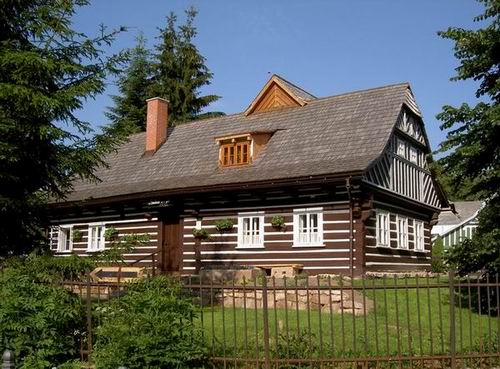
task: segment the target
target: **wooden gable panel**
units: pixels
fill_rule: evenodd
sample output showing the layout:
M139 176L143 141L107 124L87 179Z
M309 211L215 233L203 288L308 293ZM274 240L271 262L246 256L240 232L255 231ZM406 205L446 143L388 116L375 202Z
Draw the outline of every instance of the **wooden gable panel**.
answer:
M300 104L286 92L280 87L274 83L270 87L257 103L253 111L256 112L261 112L279 109L286 107L300 106Z

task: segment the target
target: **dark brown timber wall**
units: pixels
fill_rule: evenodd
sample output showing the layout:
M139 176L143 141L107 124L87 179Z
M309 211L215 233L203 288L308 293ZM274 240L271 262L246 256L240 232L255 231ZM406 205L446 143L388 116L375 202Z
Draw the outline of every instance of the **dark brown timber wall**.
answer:
M147 234L150 241L136 248L132 252L124 254L124 259L129 263L136 263L137 266L151 266L151 258L137 261L156 251L158 247L158 239L160 223L157 217L153 217L149 219L142 217L118 220L109 218L100 220L97 218L83 220L79 219L73 222L58 223L62 226L72 226L74 230L79 230L82 234L81 240L73 241L73 250L70 252L57 252L56 255L61 256L67 256L74 254L84 257L90 256L94 253L87 251L88 243L88 228L90 224L97 223L104 224L105 228L115 228L118 232L118 237L130 234ZM53 233L50 239L53 251L57 251L57 233ZM109 246L111 241L106 241L104 246Z
M310 274L329 273L350 273L349 215L349 206L347 202L340 201L336 203L324 204L313 204L271 208L250 209L241 209L240 212L264 211L264 248L252 249L238 247L238 210L213 213L209 215L200 215L201 227L210 233L210 239L200 243L200 258L202 267L225 268L232 266L268 265L277 264L302 264L305 272ZM293 237L293 209L306 208L323 208L323 247L294 246ZM185 217L183 231L183 273L194 273L196 266L196 241L192 233L196 225L196 217ZM235 227L229 232L220 234L215 227L215 222L221 219L231 219ZM271 224L272 216L280 215L284 218L287 227L283 230L275 229Z
M431 263L431 227L428 217L424 214L400 207L392 206L386 203L374 201L374 213L365 223L365 271L406 271L429 270ZM378 209L390 212L390 247L385 247L377 246L376 233L376 210ZM402 249L398 248L397 237L398 239L396 219L397 214L404 216L408 218L408 249ZM414 220L419 220L423 222L424 226L424 251L415 251L414 228Z

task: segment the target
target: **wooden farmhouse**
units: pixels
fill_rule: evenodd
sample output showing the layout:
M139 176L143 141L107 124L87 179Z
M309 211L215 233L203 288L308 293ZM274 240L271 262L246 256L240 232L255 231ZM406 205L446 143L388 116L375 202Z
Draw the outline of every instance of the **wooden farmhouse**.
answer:
M475 232L478 225L478 216L485 203L481 201L459 201L451 204L451 207L443 210L440 214L437 222L432 229L431 233L433 240L441 236L444 248L450 248L467 238L471 238Z
M105 230L113 227L120 236L133 233L149 235L149 242L124 255L131 265L149 265L153 262L149 255L157 255L154 261L162 271L191 274L203 269L293 266L309 274L360 274L370 271L424 270L430 268L431 226L437 219L441 208L448 205L428 168L431 152L422 117L409 84L404 83L326 97L318 98L274 74L244 112L205 120L199 120L168 128L168 102L160 98L147 100L147 131L134 135L106 160L109 166L98 170L99 184L75 181L74 190L64 201L51 204L51 247L58 255L77 254L85 257L108 247Z

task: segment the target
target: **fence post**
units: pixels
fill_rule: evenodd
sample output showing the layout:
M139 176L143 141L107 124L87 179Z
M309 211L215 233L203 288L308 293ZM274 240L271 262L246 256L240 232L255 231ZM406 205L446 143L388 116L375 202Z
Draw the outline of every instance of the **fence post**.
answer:
M270 360L270 344L269 329L268 306L268 296L267 281L267 277L264 273L263 277L262 288L263 318L264 340L264 349L265 369L271 369Z
M15 367L14 362L14 358L13 353L9 350L5 350L2 356L2 369L14 369Z
M91 282L90 273L87 273L86 280L86 312L87 334L87 359L90 363L90 358L92 351L93 347L92 338L92 311L91 302L92 304L91 297Z
M454 283L455 273L452 269L449 273L449 298L450 312L449 316L450 324L450 349L449 347L450 355L450 369L456 369L456 333L455 328L456 330L455 323L455 290Z

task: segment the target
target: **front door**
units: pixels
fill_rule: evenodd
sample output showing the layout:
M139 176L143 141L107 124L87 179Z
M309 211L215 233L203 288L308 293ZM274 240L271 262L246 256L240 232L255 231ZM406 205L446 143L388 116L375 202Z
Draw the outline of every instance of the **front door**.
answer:
M180 271L182 259L182 241L181 230L182 230L180 218L177 216L172 216L168 215L163 217L162 221L163 227L161 260L162 270L165 272L175 273Z

